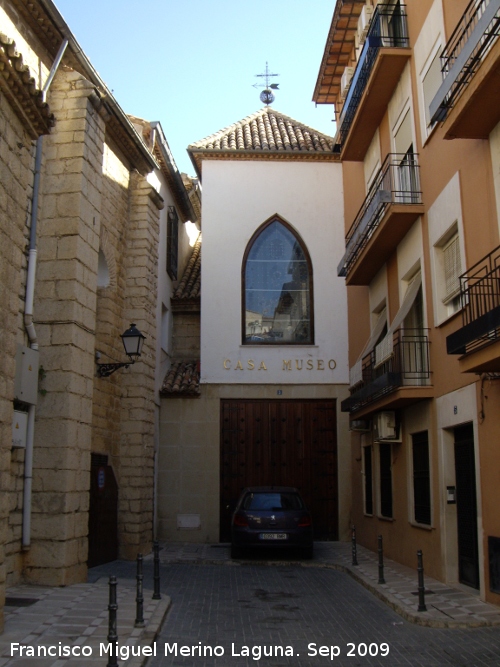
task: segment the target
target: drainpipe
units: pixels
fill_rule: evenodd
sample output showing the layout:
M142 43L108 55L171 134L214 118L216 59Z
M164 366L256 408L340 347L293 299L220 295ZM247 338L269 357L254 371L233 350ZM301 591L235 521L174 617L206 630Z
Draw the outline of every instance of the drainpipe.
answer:
M37 254L36 237L42 156L43 135L38 138L36 145L35 166L31 215L30 237L27 272L26 293L24 315L24 322L31 349L38 350L38 342L33 320L33 310ZM31 503L35 416L36 406L30 404L28 412L27 437L25 456L24 473L23 502L22 542L22 549L28 549L31 541ZM46 101L47 93L64 55L69 39L64 39L61 45L46 82L42 90L43 102Z

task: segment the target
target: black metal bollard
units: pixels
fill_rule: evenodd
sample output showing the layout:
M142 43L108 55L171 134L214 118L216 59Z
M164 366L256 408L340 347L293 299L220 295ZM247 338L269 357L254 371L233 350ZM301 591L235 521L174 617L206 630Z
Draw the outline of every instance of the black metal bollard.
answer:
M358 566L357 556L356 535L355 525L352 525L352 565Z
M159 542L155 540L153 544L154 558L154 574L153 578L154 580L154 590L153 594L152 599L157 600L161 599L160 588L160 574L159 551Z
M116 648L118 639L117 632L117 580L115 576L110 576L109 581L109 602L108 609L109 615L107 640L111 647L107 665L107 667L118 667Z
M379 559L378 564L378 584L385 584L384 572L383 555L383 540L382 535L378 535L378 555Z
M143 604L144 600L143 595L143 557L140 552L137 557L137 572L136 579L137 583L136 606L136 617L134 627L141 628L145 627L144 617L143 612Z
M418 549L417 553L418 567L417 565L418 579L418 612L422 612L427 611L425 603L425 594L424 577L423 558L422 551Z

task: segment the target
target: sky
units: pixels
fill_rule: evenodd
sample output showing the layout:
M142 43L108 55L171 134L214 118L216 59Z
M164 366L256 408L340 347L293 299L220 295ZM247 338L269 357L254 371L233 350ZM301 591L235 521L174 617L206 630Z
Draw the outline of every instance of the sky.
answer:
M263 105L259 98L262 89L252 87L265 80L254 75L265 73L267 61L270 72L280 75L269 80L279 85L273 106L276 110L328 135L334 135L333 106L314 104L312 97L334 9L334 0L192 0L56 0L57 7L92 64L125 112L152 121L160 121L179 170L194 175L194 169L186 151L187 146L228 126L259 110Z

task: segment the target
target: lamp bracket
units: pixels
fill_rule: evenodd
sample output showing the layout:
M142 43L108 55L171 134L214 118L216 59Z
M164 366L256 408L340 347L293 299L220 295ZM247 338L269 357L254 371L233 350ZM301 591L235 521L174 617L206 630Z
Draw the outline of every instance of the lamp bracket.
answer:
M108 377L120 368L127 368L136 362L132 358L129 362L111 363L97 363L97 375L100 377Z

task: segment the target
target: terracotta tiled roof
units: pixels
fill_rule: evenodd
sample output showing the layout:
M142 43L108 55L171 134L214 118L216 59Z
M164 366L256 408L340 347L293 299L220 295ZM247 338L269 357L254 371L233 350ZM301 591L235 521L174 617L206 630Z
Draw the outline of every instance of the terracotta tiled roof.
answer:
M200 361L178 361L173 363L164 380L161 390L161 394L168 397L181 396L198 396L200 393Z
M224 129L189 146L188 150L194 152L201 150L212 151L302 152L309 153L332 153L334 139L294 120L270 107L265 108Z
M184 273L173 295L173 300L195 299L200 297L201 279L201 244L202 238L200 233L196 242L193 248L192 254Z
M32 77L28 66L24 64L22 55L17 51L15 42L0 32L0 66L2 73L0 80L0 89L16 111L20 119L32 139L37 139L40 135L48 134L55 123L55 117L51 112L49 106L43 99L42 91L38 89L34 78Z

